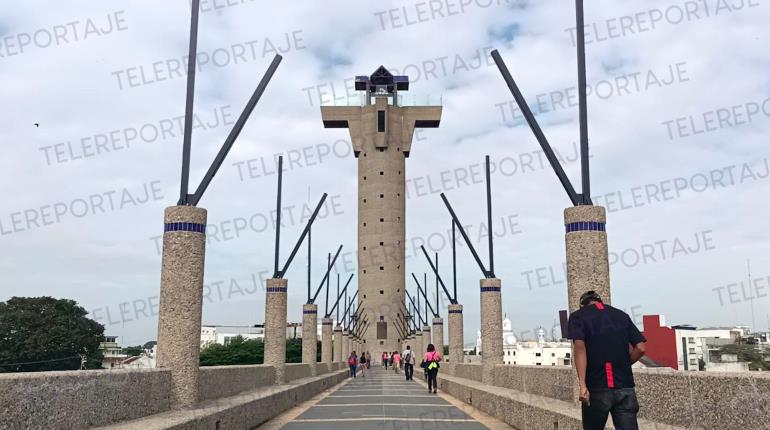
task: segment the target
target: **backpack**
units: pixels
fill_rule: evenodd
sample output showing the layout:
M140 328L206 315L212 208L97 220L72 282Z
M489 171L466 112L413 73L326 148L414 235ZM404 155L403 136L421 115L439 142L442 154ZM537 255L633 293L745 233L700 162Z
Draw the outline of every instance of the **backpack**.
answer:
M349 361L348 359L348 363L351 367L352 366L356 365L356 358L354 356L350 356Z
M403 357L403 362L406 364L411 364L412 362L412 353L410 349Z

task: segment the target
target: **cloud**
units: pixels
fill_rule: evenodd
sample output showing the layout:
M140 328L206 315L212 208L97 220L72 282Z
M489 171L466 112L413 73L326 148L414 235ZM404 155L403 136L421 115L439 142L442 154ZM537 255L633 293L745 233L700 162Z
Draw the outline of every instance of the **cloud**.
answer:
M574 27L574 11L561 2L467 1L442 0L442 14L406 1L367 3L337 0L328 2L232 2L209 0L200 22L199 52L230 52L229 63L221 53L198 73L195 109L205 121L213 121L216 109L227 106L234 117L241 111L272 57L262 54L268 40L276 47L293 44L253 115L201 203L212 221L271 211L275 204L275 175L244 180L233 163L348 139L347 130L323 130L318 105L322 98L308 87L345 94L345 79L372 72L379 64L420 74L406 98L444 100L442 128L424 131L407 161L407 177L426 178L481 162L486 153L496 160L517 159L540 149L524 123L502 121L498 104L511 98L495 66L482 60L476 68L473 57L498 47L528 100L576 85L575 51L568 28ZM0 237L0 269L5 273L0 299L22 294L72 297L88 309L113 308L159 294L160 259L150 238L162 232L162 208L177 202L182 142L178 135L133 141L130 148L64 162L48 162L43 147L66 149L96 136L157 123L184 113L184 78L158 80L154 70L186 55L190 3L146 1L112 4L77 1L61 4L33 0L13 5L0 22L1 54L22 36L74 22L106 28L108 16L120 12L125 29L46 47L30 46L23 54L0 57L0 96L6 108L0 122L0 196L0 223L12 226L14 213L123 188L134 189L156 180L163 198L117 211L95 213ZM767 155L765 138L770 119L762 114L749 124L722 128L685 139L670 140L664 121L768 98L767 3L745 0L743 8L674 24L664 21L654 29L588 44L588 80L598 82L645 70L664 71L672 64L686 63L687 82L589 101L589 130L592 147L592 194L601 195L734 164L760 166ZM632 267L612 267L613 301L623 308L668 315L670 322L706 325L750 324L747 302L722 307L712 289L744 277L746 258L760 277L768 266L766 221L768 180L757 180L608 214L609 248L618 249L711 229L716 247L712 252ZM563 208L570 203L548 166L511 175L499 174L492 178L495 216L515 214L522 233L499 238L495 243L497 273L502 278L504 309L519 331L550 325L567 302L564 286L530 290L523 272L564 260ZM284 202L313 205L322 192L340 196L344 213L320 221L314 232L314 276L320 278L324 254L342 243L348 251L356 248L356 160L350 156L290 170L284 177ZM272 267L272 230L247 231L236 240L211 243L207 250L206 283L234 279L248 283L253 274ZM587 4L586 19L594 36L628 17L682 4L658 0L643 3L604 0ZM260 292L204 305L204 323L250 324L263 322L264 293ZM408 200L407 235L426 237L450 222L437 194ZM458 290L465 309L467 342L472 342L478 326L478 269L464 247L458 253ZM193 137L191 185L199 181L229 131L230 124L196 129ZM553 145L567 152L578 137L577 108L565 107L537 115ZM466 223L477 225L485 219L481 183L447 191ZM156 320L151 316L109 326L108 333L122 336L127 344L156 338ZM305 292L305 258L300 254L290 270L290 320L298 321ZM121 89L115 71L131 69L151 83ZM283 231L283 258L302 227L298 224ZM409 260L406 274L430 270L419 257ZM236 62L240 47L253 42L260 52ZM578 163L567 163L564 170L577 182ZM443 252L441 271L449 279L448 251ZM719 2L707 1L713 13Z

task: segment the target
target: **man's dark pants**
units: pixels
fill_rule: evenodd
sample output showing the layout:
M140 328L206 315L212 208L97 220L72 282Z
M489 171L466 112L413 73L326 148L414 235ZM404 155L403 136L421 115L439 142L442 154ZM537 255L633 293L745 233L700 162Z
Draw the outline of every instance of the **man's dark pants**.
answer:
M582 405L582 418L584 430L604 430L609 414L612 414L614 426L618 430L638 430L637 418L637 414L639 410L639 406L634 388L606 389L608 388L589 388L590 406Z
M404 364L404 369L406 380L412 380L413 372L413 364L407 363Z

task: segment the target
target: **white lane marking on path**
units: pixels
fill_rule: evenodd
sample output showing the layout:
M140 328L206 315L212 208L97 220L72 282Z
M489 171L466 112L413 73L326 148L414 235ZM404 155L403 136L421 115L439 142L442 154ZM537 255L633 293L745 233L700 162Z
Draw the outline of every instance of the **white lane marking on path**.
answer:
M455 407L454 405L448 404L431 404L395 403L382 403L378 404L356 403L351 404L317 404L312 407L338 407L361 406L398 406L421 407Z
M364 416L360 418L342 418L320 419L296 419L291 422L298 423L313 423L336 422L376 421L396 421L419 422L437 422L476 423L477 421L473 419L461 419L439 418L418 418L396 417L381 417L383 416L373 417Z

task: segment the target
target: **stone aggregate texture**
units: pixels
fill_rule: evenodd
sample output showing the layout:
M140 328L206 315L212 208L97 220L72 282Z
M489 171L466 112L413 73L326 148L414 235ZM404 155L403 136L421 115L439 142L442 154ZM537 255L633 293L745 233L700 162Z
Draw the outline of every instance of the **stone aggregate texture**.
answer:
M351 350L350 345L349 338L346 330L343 330L342 334L341 351L341 356L346 360L349 355Z
M371 368L364 378L360 377L350 380L303 412L282 428L286 430L380 430L384 429L401 430L483 430L489 428L438 395L428 393L425 386L414 381L405 381L403 374L395 374L378 366Z
M414 338L412 349L417 352L417 365L421 361L422 355L425 351L427 345L423 344L423 336L421 331L417 331L417 333Z
M188 231L166 231L163 236L163 247L158 326L158 346L157 367L171 369L172 401L175 407L179 408L195 404L198 400L200 338L202 310L202 302L206 238L204 233ZM164 224L184 222L205 225L207 221L207 209L189 206L172 206L164 210Z
M463 315L463 305L459 304L450 304L448 307L448 323L449 357L449 361L453 363L462 363L464 358L463 348L464 344Z
M318 315L317 316L318 308L317 304L303 304L303 311L302 342L302 363L316 363L317 359L317 331L316 331ZM312 366L311 375L316 376L316 367Z
M445 359L444 354L444 327L442 318L434 318L432 324L433 329L432 338L434 344L436 349L440 354L443 360Z
M593 290L601 295L605 303L611 304L611 297L608 254L607 235L606 231L592 231L576 231L565 233L568 301L569 314L580 308L579 298L586 291ZM581 222L597 223L606 224L606 212L604 207L585 205L566 208L564 212L564 219L565 225Z
M341 326L337 325L334 330L333 339L333 353L334 361L338 362L347 361L347 357L343 357L342 350L343 341L342 330Z
M333 320L330 318L322 318L322 362L324 363L331 364L333 361Z
M287 322L287 294L288 280L271 278L266 281L267 286L265 314L265 333L264 356L264 364L274 366L276 375L276 383L280 384L285 381L286 332Z
M502 315L501 288L501 280L497 278L485 278L480 280L480 301L482 356L482 382L491 384L494 380L494 373L495 365L503 363Z
M410 153L416 121L427 121L424 126L437 127L441 117L442 108L438 106L416 106L402 107L390 104L386 97L375 97L373 105L361 106L321 106L322 118L326 127L338 127L342 124L349 129L352 144L358 165L358 307L363 309L361 317L372 321L373 327L362 335L362 341L370 351L394 351L402 345L395 325L404 318L401 314L405 297L405 277L406 175L405 162ZM378 112L384 112L384 131L378 131ZM381 322L386 328L386 334L379 331L375 325Z
M431 334L431 330L430 326L426 325L422 327L422 339L423 351L424 353L427 349L428 345L432 343Z

